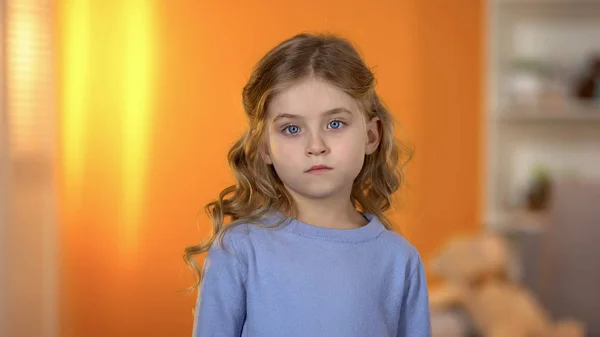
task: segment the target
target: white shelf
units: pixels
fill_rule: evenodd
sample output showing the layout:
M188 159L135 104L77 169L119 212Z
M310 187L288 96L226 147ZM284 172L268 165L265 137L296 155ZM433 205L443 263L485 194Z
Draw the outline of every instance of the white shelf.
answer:
M549 215L547 211L534 212L525 210L508 210L506 211L497 212L488 215L489 227L490 228L500 233L508 234L518 232L539 232L544 230L549 220Z
M600 123L600 103L577 101L569 101L564 103L550 104L522 105L507 105L500 109L496 115L496 121L504 123L561 123L580 122L585 124L592 123Z

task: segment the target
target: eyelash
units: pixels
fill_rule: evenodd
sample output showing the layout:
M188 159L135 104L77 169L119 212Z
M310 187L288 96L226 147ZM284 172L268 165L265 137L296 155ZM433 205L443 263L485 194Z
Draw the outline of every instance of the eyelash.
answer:
M282 133L286 134L287 135L294 136L300 133L300 130L301 130L299 126L292 124L287 124L289 125L285 125L282 129ZM332 122L336 122L340 123L340 127L336 128L332 128L332 130L337 130L342 128L346 126L347 125L346 123L342 121L337 119L333 119L328 122L328 127ZM290 127L294 127L298 128L299 132L298 130L296 133L289 133L289 131L288 131Z

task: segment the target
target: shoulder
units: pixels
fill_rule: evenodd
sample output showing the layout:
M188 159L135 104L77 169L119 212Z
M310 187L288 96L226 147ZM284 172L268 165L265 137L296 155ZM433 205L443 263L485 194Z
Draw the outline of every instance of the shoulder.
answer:
M238 251L240 246L241 246L250 234L250 229L249 224L242 223L242 224L233 225L223 228L222 231L213 244L211 249L216 250Z
M227 227L223 228L219 234L215 238L208 251L205 262L205 269L207 270L211 267L221 271L230 268L245 270L245 262L247 254L245 251L243 243L248 234L244 225L237 225L235 226Z
M221 240L222 244L219 245L220 249L232 250L244 254L249 252L247 251L252 251L273 241L273 235L277 235L282 227L274 227L270 222L266 221L260 223L256 223L249 221L241 221L236 224L227 225L223 231ZM214 244L212 248L217 249Z
M397 252L404 253L411 256L420 254L419 253L415 246L410 242L401 234L391 230L386 229L382 235L380 239L383 241L386 246L388 246Z
M387 251L391 254L396 261L406 266L408 270L412 272L422 264L422 259L420 254L416 247L407 239L399 233L386 229L380 238Z

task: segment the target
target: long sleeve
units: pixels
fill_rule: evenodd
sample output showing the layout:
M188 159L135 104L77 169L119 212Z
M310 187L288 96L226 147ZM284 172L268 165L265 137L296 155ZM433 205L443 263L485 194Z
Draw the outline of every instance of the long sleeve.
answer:
M241 335L246 313L245 270L233 243L226 234L223 247L219 246L216 241L210 249L206 258L204 268L204 275L197 299L193 332L193 337L237 337Z
M422 261L419 255L415 254L413 270L406 282L405 290L400 317L398 332L397 337L431 337L431 332L430 311L429 307L428 292L425 273Z

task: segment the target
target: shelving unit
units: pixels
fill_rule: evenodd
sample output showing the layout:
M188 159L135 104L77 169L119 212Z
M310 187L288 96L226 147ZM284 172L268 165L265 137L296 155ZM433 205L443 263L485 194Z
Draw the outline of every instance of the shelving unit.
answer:
M541 124L548 123L564 123L566 127L570 123L600 123L600 103L586 102L582 102L571 100L566 102L542 105L508 104L500 108L498 113L495 117L497 123L537 123Z
M486 173L485 194L487 198L483 222L490 229L501 231L532 230L527 224L535 219L539 220L537 230L543 229L543 216L534 213L530 214L519 209L533 166L542 165L556 178L564 175L600 179L600 101L583 102L565 94L560 95L554 94L525 103L512 100L506 85L511 77L511 61L517 58L539 60L560 69L562 75L571 80L594 52L600 53L600 0L492 0L489 7L489 25L487 59L488 92L485 109L487 113L486 124L487 145L484 153ZM571 82L567 82L562 92L572 92Z
M487 198L483 221L487 229L500 233L506 238L514 258L510 268L513 276L532 292L552 315L561 317L565 315L583 320L589 329L589 335L600 335L598 308L585 299L595 288L595 283L576 282L585 279L581 270L595 270L592 256L598 250L584 238L594 238L597 223L588 216L584 220L578 219L579 210L571 199L574 190L584 191L582 187L571 187L571 194L555 194L561 202L562 212L556 217L546 212L532 212L524 210L525 197L532 169L543 164L554 181L570 178L570 182L553 186L587 186L591 180L600 181L600 99L582 102L569 94L574 92L574 75L580 72L593 53L600 53L600 0L491 0L489 8L489 20L487 60L488 92L486 103L485 132L488 144L484 148L486 175L485 194ZM521 77L521 82L514 82L514 59L543 61L552 71L545 86L526 77ZM558 275L565 275L564 270L580 270L576 280L556 279ZM522 68L536 73L541 67L526 68L533 63L521 62ZM528 97L521 94L528 89L540 95ZM511 90L507 83L518 84L520 90ZM544 285L547 281L553 286L549 291ZM548 274L548 265L552 265L553 274ZM579 269L571 267L579 262ZM570 185L574 180L582 183Z

